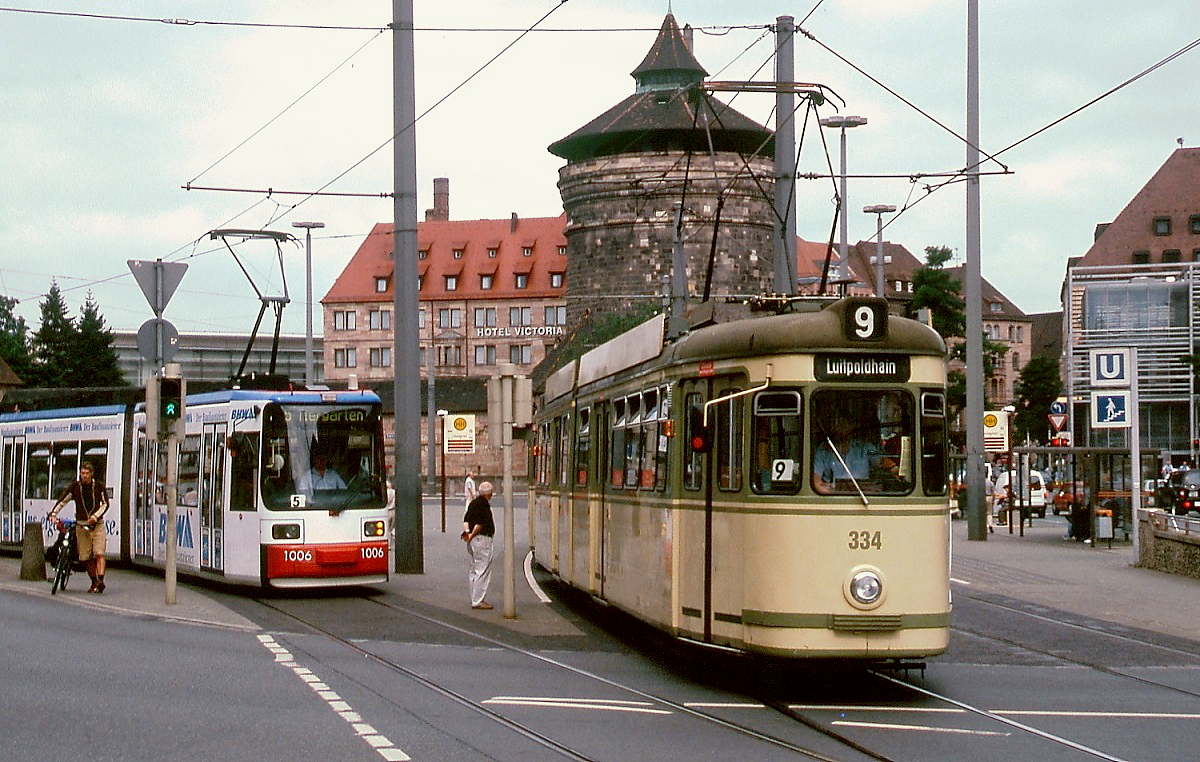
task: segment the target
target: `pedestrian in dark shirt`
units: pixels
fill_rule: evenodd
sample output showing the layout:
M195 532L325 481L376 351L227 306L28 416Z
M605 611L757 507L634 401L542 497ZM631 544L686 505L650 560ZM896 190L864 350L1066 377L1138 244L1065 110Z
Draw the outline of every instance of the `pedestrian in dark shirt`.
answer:
M470 600L473 609L489 610L494 608L485 599L490 581L490 569L492 561L495 527L490 505L490 499L493 493L493 485L486 481L479 484L477 496L468 505L463 521L465 526L460 538L466 542L470 560L469 573Z
M106 532L103 517L109 506L106 488L103 482L94 479L94 468L90 462L85 461L80 465L79 478L66 487L49 513L47 518L53 523L60 524L56 514L69 502L74 501L77 525L75 529L79 560L84 561L92 583L88 593L103 593L105 589L105 568Z

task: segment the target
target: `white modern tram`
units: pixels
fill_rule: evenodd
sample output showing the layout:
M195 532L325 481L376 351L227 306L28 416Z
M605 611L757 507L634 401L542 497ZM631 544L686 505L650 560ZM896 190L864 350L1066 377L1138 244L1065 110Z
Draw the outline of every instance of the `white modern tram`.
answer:
M389 577L390 508L387 496L380 399L372 392L226 390L187 396L184 438L180 441L177 478L176 557L179 573L234 583L270 587L315 587L384 583ZM165 568L167 535L167 447L146 436L144 404L90 406L0 414L0 548L19 549L26 524L39 522L48 542L53 531L45 519L59 494L77 476L80 464L89 461L108 489L110 508L106 516L108 558L137 566ZM323 454L335 476L313 483L309 472L315 453Z

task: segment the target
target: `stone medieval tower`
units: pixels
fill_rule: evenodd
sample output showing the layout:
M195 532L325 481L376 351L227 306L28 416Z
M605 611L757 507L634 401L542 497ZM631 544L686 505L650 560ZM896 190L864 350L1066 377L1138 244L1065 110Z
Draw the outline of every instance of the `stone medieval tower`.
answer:
M560 169L559 187L567 218L568 265L567 284L568 324L575 325L591 316L661 303L664 278L671 274L675 208L682 203L689 306L697 304L704 292L714 234L716 238L710 294L714 300L753 295L772 290L773 151L773 133L698 88L706 76L672 14L668 14L648 55L632 73L637 85L635 93L548 149L569 162Z

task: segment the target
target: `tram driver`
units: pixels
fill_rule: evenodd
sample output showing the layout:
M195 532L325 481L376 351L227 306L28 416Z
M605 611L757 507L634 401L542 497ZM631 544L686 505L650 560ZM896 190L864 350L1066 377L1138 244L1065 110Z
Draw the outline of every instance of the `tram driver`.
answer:
M869 480L881 472L895 475L899 469L897 463L884 452L877 437L873 440L856 433L856 421L851 412L843 407L836 407L820 418L826 423L818 427L819 439L814 449L812 481L814 491L820 494L834 494L852 491L846 481L860 482Z
M323 490L346 489L347 485L339 473L335 470L329 467L329 453L323 448L313 448L311 455L312 469L301 475L298 486L300 492L310 494L315 490Z

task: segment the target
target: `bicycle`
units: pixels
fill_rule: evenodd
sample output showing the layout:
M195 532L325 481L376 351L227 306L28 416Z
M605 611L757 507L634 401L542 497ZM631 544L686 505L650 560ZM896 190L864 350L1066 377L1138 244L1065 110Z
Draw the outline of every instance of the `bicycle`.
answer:
M77 554L75 534L76 519L62 519L59 523L59 535L50 551L54 554L53 565L54 570L51 593L53 596L59 590L65 590L73 570L74 559Z

